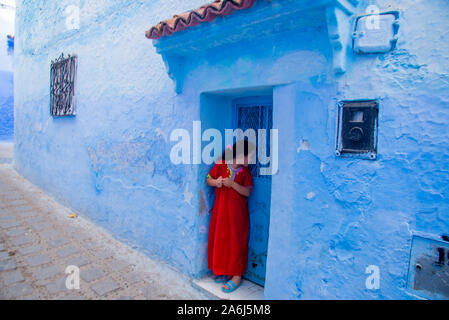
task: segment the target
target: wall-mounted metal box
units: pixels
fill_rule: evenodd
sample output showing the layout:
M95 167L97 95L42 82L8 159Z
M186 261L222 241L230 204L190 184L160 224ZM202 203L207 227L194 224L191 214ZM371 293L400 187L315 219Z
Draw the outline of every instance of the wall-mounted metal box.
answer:
M378 109L379 103L375 100L362 100L358 101L343 101L339 103L338 108L337 130L336 149L336 155L341 156L355 156L373 160L377 158L377 139L378 117Z
M358 17L355 23L355 29L353 35L353 50L358 53L384 53L394 49L397 41L397 34L399 27L398 19L399 15L397 11L388 12L379 14L371 14Z
M416 294L429 299L449 299L449 242L430 239L418 236L414 236L412 242L407 283L407 287Z

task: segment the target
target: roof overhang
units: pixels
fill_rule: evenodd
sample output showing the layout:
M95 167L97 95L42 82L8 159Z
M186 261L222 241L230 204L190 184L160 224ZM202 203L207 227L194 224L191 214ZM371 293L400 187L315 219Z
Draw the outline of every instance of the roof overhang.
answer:
M182 62L185 57L214 48L252 39L261 39L290 31L304 29L304 23L314 23L313 15L317 10L324 9L329 39L333 52L333 68L336 74L341 74L345 72L347 47L352 41L351 20L359 0L238 0L220 0L200 8L199 16L197 10L182 14L160 23L146 32L146 37L153 37L153 43L158 53L163 56L169 75L177 84L177 92L180 92L182 85L182 77L178 76L182 73ZM157 36L154 28L159 28ZM213 20L210 12L214 12ZM242 6L237 8L237 2Z
M201 24L206 22L210 22L220 16L224 16L232 14L234 11L247 9L253 6L256 0L216 0L217 1L204 5L197 9L180 14L174 15L173 18L162 21L146 32L146 37L150 39L159 39Z

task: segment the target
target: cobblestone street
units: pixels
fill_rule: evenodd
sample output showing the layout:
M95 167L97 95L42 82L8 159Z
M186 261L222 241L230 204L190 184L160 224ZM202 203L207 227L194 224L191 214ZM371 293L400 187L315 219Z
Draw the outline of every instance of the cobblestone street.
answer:
M114 239L105 231L82 217L70 218L71 211L62 206L22 177L14 170L11 164L0 164L0 299L207 299L204 295L192 287L190 280L161 262L155 262L143 254ZM70 265L78 266L80 270L80 290L72 290L66 289L66 268Z

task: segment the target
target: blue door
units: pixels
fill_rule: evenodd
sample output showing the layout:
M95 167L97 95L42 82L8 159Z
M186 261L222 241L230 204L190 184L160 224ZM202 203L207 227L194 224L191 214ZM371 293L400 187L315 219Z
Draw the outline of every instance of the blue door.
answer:
M259 170L261 166L257 158L257 163L249 166L252 173L254 187L251 195L248 201L250 218L248 261L248 267L246 273L242 276L251 281L264 286L265 280L269 225L271 196L271 176L265 175L260 175ZM268 152L270 150L269 133L272 128L272 116L273 112L272 101L272 96L267 97L253 97L238 99L234 100L234 116L236 127L244 131L250 128L255 130L256 134L258 129L267 129L267 140L266 144ZM261 142L257 141L258 145Z

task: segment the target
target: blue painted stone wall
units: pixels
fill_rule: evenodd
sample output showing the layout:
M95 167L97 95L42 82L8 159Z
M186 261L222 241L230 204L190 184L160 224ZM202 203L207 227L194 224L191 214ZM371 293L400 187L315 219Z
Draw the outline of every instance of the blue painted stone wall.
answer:
M416 296L405 288L412 234L423 233L430 237L438 236L449 231L448 208L448 140L449 100L448 73L447 20L449 11L446 2L378 1L380 9L400 9L401 21L397 50L381 55L352 56L347 73L338 79L327 89L314 83L313 79L308 83L298 83L281 89L278 105L287 105L289 110L277 114L277 121L284 123L283 130L295 131L294 138L288 135L281 145L290 156L280 166L295 173L290 175L280 170L285 179L274 181L282 191L273 195L272 202L281 204L277 210L272 206L272 221L270 235L268 274L274 276L265 288L271 298L319 298L408 299ZM380 99L379 128L379 156L377 161L338 159L332 153L335 143L336 101L353 99ZM365 268L370 265L379 266L381 279L379 290L367 290ZM302 150L300 141L304 139L310 143L310 150ZM292 270L287 277L278 270ZM291 192L285 192L284 184L291 187ZM295 120L288 118L294 110ZM294 141L297 149L291 150ZM435 21L429 25L423 21Z
M1 8L0 15L0 141L7 141L9 142L13 140L14 130L14 98L13 75L13 51L8 47L7 36L9 34L13 35L14 25L14 11L10 9Z
M199 245L196 239L198 235L197 191L193 167L173 166L169 160L170 145L167 141L172 128L191 127L194 105L185 96L177 96L160 57L156 53L151 41L145 38L145 30L165 18L169 12L184 11L202 4L202 0L192 1L136 1L131 3L120 1L75 1L41 2L17 1L16 60L16 97L15 166L18 171L66 205L85 215L110 231L117 237L155 258L160 258L189 275L197 274L199 269L195 259ZM62 53L78 55L77 116L70 118L52 118L49 113L49 92L50 62ZM69 30L66 26L65 8L72 5L80 5L80 30Z
M206 273L207 226L210 218L211 190L204 183L205 166L173 165L169 159L171 131L177 127L192 131L192 121L202 120L204 128L224 125L231 98L246 94L244 88L261 88L274 94L274 128L279 128L279 172L273 178L265 297L269 299L336 298L377 299L414 299L414 295L405 288L411 237L415 233L437 236L448 231L448 149L449 98L448 5L446 1L376 1L381 10L400 10L401 16L398 47L390 53L374 55L348 55L348 70L343 76L334 76L332 69L332 54L323 10L318 8L303 17L296 31L262 39L253 39L221 49L207 49L185 58L182 93L176 94L161 57L143 33L154 24L177 13L201 6L204 0L138 1L128 4L121 1L94 2L80 1L80 30L66 30L64 11L73 1L64 0L56 2L18 1L16 40L16 94L15 167L19 172L62 202L112 232L116 237L151 256L165 261L188 276L199 277ZM335 158L336 105L339 100L376 98L380 100L378 161ZM49 113L49 62L61 54L78 54L77 117L52 119ZM378 290L365 289L365 268L370 265L380 266L381 286ZM261 6L277 6L276 1L261 1L253 8L227 16L238 24ZM373 1L361 1L359 14ZM196 28L199 32L208 32L206 24Z

